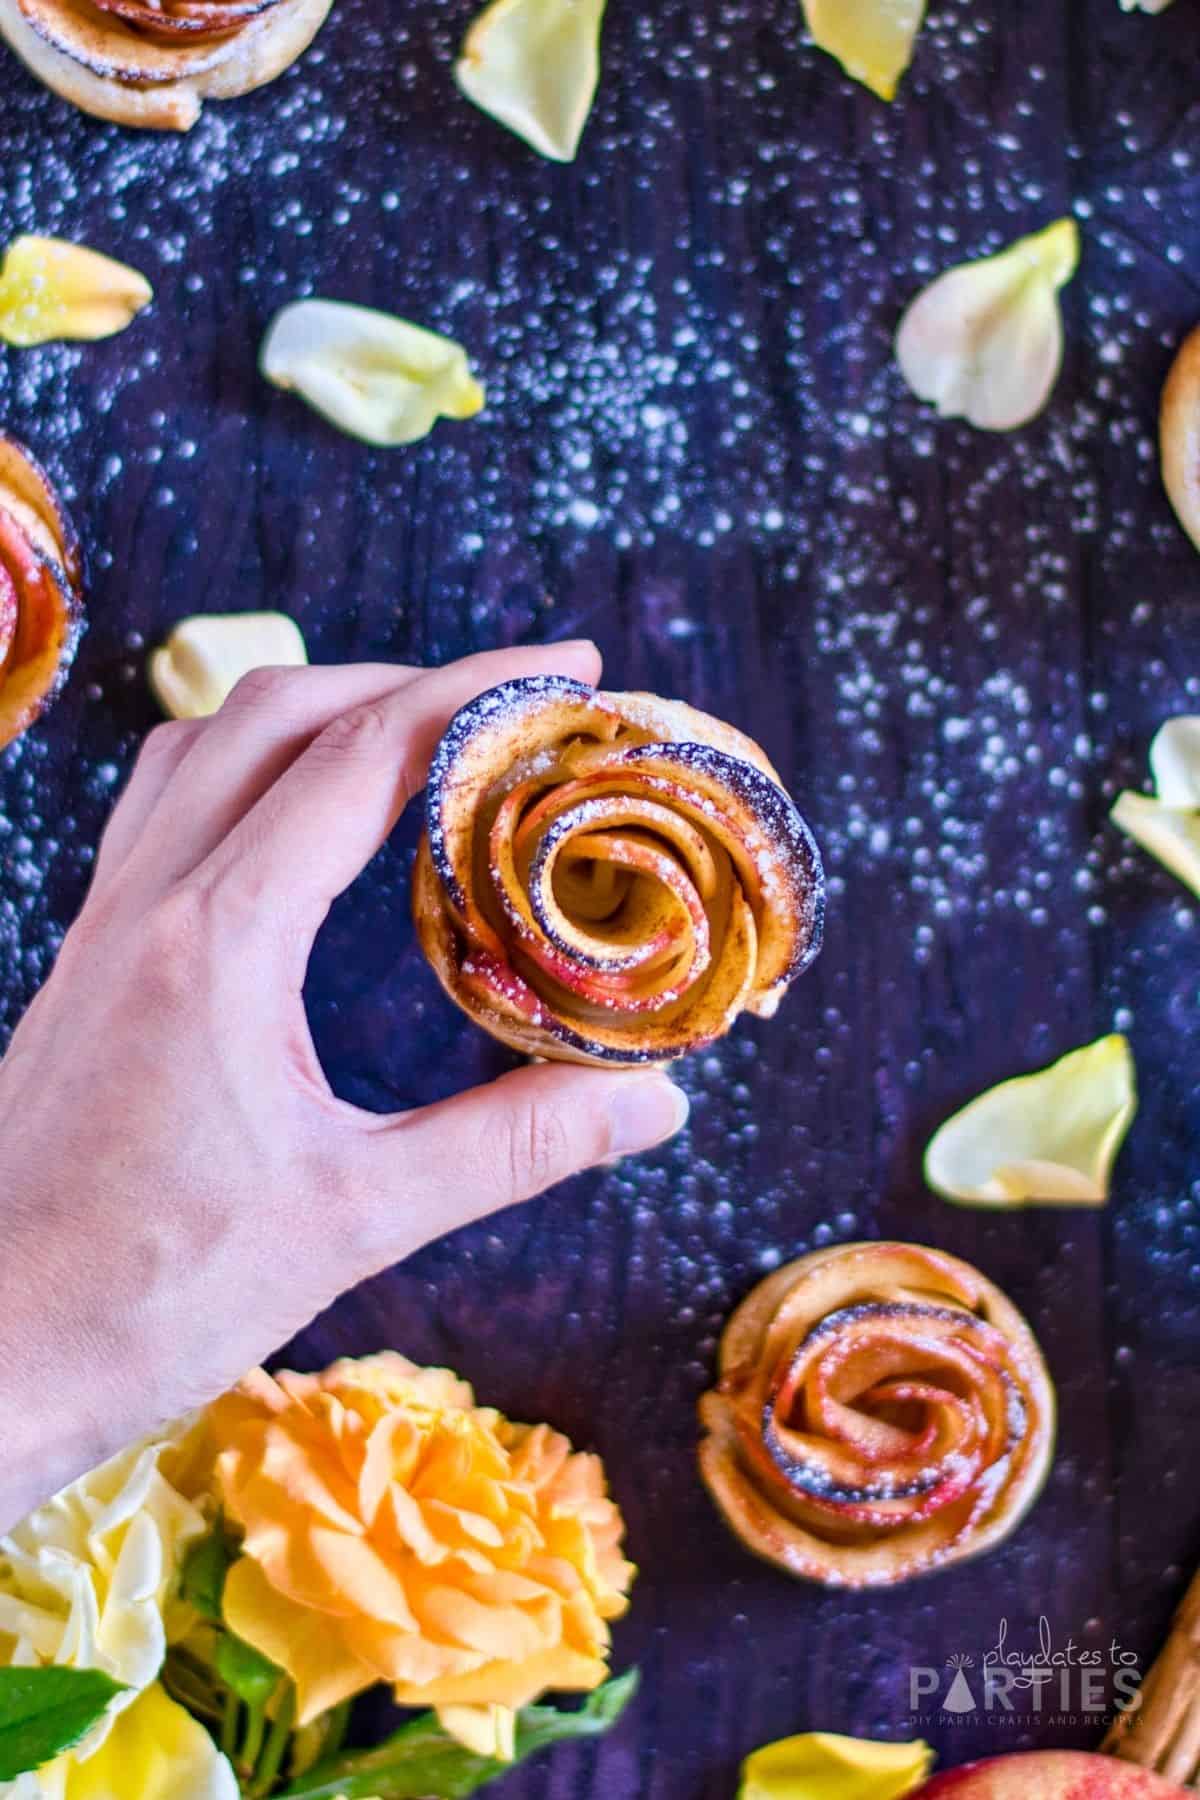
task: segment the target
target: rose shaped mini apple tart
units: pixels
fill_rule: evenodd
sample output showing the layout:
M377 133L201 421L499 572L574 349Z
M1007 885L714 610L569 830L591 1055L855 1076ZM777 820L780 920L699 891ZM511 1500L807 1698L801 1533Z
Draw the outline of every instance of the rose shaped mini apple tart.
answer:
M13 740L34 721L64 682L82 630L82 560L76 534L45 472L31 454L10 437L0 431L0 748Z
M1039 1348L1024 1320L995 1286L968 1264L933 1250L897 1243L843 1245L802 1258L778 1270L755 1288L731 1317L721 1342L719 1383L701 1402L701 1475L730 1526L747 1547L800 1578L846 1587L890 1585L987 1549L1012 1531L1036 1497L1050 1465L1054 1436L1054 1393Z
M274 80L308 47L329 12L333 0L0 0L0 31L33 72L51 89L87 113L127 126L184 131L196 123L205 100L238 97Z
M587 1063L636 1064L669 1060L723 1035L742 1011L770 1017L789 984L818 953L822 928L824 875L815 841L760 749L743 734L688 706L647 695L597 692L569 678L545 676L512 681L480 696L456 715L433 759L428 790L428 825L414 872L414 912L421 943L446 992L492 1035L529 1055Z
M1195 545L1200 549L1200 329L1198 325L1185 338L1172 364L1162 392L1160 412L1160 463L1165 489L1181 524Z

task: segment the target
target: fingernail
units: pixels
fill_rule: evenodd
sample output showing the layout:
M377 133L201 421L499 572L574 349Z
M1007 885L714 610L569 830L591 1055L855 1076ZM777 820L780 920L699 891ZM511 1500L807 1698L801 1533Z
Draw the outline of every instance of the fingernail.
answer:
M609 1104L610 1136L610 1162L624 1155L648 1149L675 1135L688 1119L689 1102L685 1093L661 1074L629 1076L614 1087Z
M576 651L589 650L594 651L598 648L594 639L584 637L567 640L559 640L552 643L549 647L555 650Z

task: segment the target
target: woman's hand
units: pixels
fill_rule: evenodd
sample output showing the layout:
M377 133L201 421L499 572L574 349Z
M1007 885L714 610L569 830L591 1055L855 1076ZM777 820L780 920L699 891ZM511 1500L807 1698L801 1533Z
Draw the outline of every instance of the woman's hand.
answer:
M480 655L436 671L369 665L252 673L211 720L163 725L149 737L101 845L92 890L47 983L18 1028L0 1071L0 1414L5 1455L0 1470L0 1530L66 1481L167 1416L214 1397L345 1289L456 1226L528 1197L590 1164L659 1143L682 1125L687 1101L661 1073L610 1073L565 1065L529 1067L452 1100L397 1117L372 1116L334 1098L320 1069L306 1024L301 991L312 943L332 901L360 872L423 784L430 756L452 714L477 692L515 676L553 670L594 682L600 662L591 644Z

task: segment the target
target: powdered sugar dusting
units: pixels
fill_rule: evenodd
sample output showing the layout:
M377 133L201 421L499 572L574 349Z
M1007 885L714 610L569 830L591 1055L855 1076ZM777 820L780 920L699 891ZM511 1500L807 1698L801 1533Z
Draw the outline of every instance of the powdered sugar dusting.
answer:
M1200 973L1194 898L1106 824L1111 797L1145 780L1148 741L1165 716L1200 705L1200 565L1160 494L1154 440L1157 397L1173 349L1198 314L1194 5L1125 16L1113 1L937 0L895 107L882 107L807 43L797 0L607 8L604 82L578 165L551 169L455 96L449 70L471 8L339 0L317 46L265 95L209 110L189 139L142 138L77 118L4 58L0 226L79 237L145 270L158 299L127 334L104 345L0 354L0 417L50 462L88 542L91 624L67 690L46 722L0 759L2 1018L9 1028L49 966L86 883L103 821L156 714L144 688L144 653L182 613L211 605L280 606L300 619L315 658L437 660L472 649L589 631L603 642L609 682L688 698L761 740L821 841L832 896L826 953L769 1025L751 1021L675 1070L694 1102L685 1138L421 1257L343 1306L301 1349L308 1359L387 1342L461 1365L517 1417L549 1417L604 1449L645 1569L624 1643L654 1695L598 1764L597 1793L642 1783L691 1797L808 1715L872 1737L895 1737L905 1664L982 1646L979 1605L1054 1592L1064 1629L1122 1630L1150 1654L1194 1560L1200 1203L1194 1160ZM724 1318L759 1273L802 1251L877 1232L946 1244L980 1263L1028 1310L1066 1393L1060 1462L1037 1512L998 1562L874 1604L800 1591L740 1555L693 1478L694 1415ZM927 1197L919 1157L932 1128L972 1094L1112 1026L1133 1031L1143 1103L1105 1215L979 1219ZM1025 432L985 439L918 406L894 374L889 340L904 303L935 274L1071 211L1083 228L1083 266L1064 296L1068 359L1048 412ZM316 1039L339 1090L374 1106L408 1106L493 1075L508 1060L443 1000L412 946L403 830L326 928L308 987ZM461 339L490 392L481 418L391 455L353 445L257 378L256 348L275 308L309 292L386 307ZM835 1694L795 1659L798 1615L829 1666L855 1671ZM697 1691L719 1700L720 1755L695 1725ZM995 1746L982 1727L943 1734L954 1759ZM630 1747L654 1738L659 1761L632 1771Z

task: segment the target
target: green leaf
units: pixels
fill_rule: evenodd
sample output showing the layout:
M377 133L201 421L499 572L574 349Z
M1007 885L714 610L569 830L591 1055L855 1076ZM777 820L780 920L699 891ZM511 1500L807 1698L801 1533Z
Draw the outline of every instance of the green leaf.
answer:
M219 1523L216 1529L191 1547L185 1559L182 1574L182 1597L204 1619L219 1623L222 1619L222 1599L225 1579L235 1553Z
M226 1631L218 1640L214 1654L214 1668L220 1680L249 1707L264 1706L279 1685L283 1673L276 1665L235 1634Z
M221 1626L212 1654L212 1668L219 1681L248 1707L263 1708L279 1686L283 1671L224 1625L222 1608L224 1587L229 1568L238 1555L237 1547L218 1521L216 1529L192 1547L183 1565L182 1596L203 1619Z
M0 1780L8 1780L37 1769L80 1741L124 1688L101 1671L59 1667L0 1669Z
M433 1713L421 1715L374 1750L348 1753L318 1766L282 1792L293 1800L409 1800L458 1800L508 1772L516 1763L557 1742L601 1735L617 1721L638 1688L638 1670L634 1669L602 1686L575 1712L540 1706L526 1708L518 1714L514 1764L477 1756L444 1732Z

